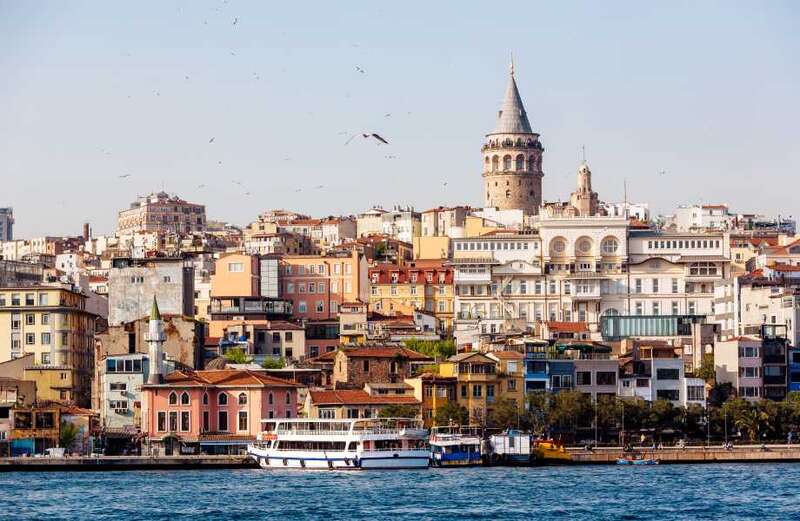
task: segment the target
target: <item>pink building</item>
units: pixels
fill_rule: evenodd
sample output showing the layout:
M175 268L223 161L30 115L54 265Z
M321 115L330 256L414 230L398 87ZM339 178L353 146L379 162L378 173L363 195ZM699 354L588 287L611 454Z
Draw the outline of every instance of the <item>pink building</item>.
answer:
M232 453L243 452L261 430L261 419L296 417L298 408L297 389L301 386L293 382L269 376L259 371L226 369L224 370L176 371L166 375L161 383L142 385L142 431L146 435L153 453L174 454L179 453Z

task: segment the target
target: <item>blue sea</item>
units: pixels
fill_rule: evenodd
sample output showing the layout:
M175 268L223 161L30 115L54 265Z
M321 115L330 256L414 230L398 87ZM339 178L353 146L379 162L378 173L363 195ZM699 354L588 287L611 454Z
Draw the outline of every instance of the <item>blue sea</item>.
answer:
M711 464L707 465L666 465L646 467L593 466L514 468L431 469L426 471L311 472L295 471L229 470L38 473L0 473L0 519L27 520L75 519L80 520L230 520L275 519L287 520L432 519L438 520L485 519L655 520L750 519L800 519L798 491L800 464Z

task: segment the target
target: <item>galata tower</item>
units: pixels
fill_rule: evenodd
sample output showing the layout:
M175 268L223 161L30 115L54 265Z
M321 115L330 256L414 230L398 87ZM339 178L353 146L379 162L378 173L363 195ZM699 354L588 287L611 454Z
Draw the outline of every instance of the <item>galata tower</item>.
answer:
M484 201L486 207L496 207L501 210L514 209L522 209L525 214L532 215L537 214L542 200L542 159L543 147L539 140L539 134L533 132L520 96L515 79L514 66L512 61L508 84L495 129L487 135L482 150L483 155Z

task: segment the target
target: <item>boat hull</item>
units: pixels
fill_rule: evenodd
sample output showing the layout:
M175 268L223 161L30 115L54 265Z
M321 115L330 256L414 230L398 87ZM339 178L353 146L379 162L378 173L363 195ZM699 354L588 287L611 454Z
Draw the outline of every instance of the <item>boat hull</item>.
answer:
M428 468L430 461L430 453L426 450L407 450L373 451L360 453L349 451L316 453L312 454L300 451L283 451L257 448L252 446L248 448L248 453L258 461L260 467L266 469L278 469L339 470L401 469L413 469Z

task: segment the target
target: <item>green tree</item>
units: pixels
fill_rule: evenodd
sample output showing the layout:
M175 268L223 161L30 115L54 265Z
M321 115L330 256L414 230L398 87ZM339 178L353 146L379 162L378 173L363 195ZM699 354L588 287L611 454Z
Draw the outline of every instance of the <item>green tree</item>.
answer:
M401 404L392 404L381 409L379 413L379 418L415 418L419 416L419 408L413 405Z
M713 354L704 354L701 365L699 369L697 370L696 375L698 378L702 378L707 384L714 385L716 381L716 373Z
M70 422L62 421L61 426L59 437L59 443L60 447L67 449L73 444L79 434L81 429L77 426Z
M543 434L549 425L548 421L548 417L552 395L543 391L529 392L526 397L528 422L533 433L539 435Z
M500 398L494 404L491 411L488 416L487 422L490 427L502 429L519 428L523 428L523 423L527 423L525 418L520 414L517 403L513 400L508 398Z
M548 419L549 427L557 429L560 434L575 436L580 426L590 424L593 416L593 407L589 396L577 390L565 390L557 393L553 396L551 408L549 412Z
M655 437L660 439L661 433L665 430L673 428L676 420L680 414L680 410L675 408L670 401L664 400L657 400L651 404L648 419L648 425L655 429Z
M456 347L454 339L436 340L430 340L410 339L405 342L405 347L412 350L440 360L453 356L456 352Z
M251 357L246 354L244 350L238 347L234 347L226 351L225 356L226 361L236 364L243 364L247 363L251 361Z
M748 439L752 442L757 441L758 439L764 417L764 413L755 408L749 408L749 409L742 411L735 421L736 426L747 435Z
M266 369L281 369L285 367L285 359L281 357L277 358L271 357L265 357L261 364L262 367Z
M599 396L594 405L596 414L597 428L599 440L602 441L604 437L609 436L612 431L618 431L621 426L621 404L616 396Z
M435 424L440 426L452 423L458 425L469 425L469 412L467 408L454 402L448 402L436 408L434 419Z

